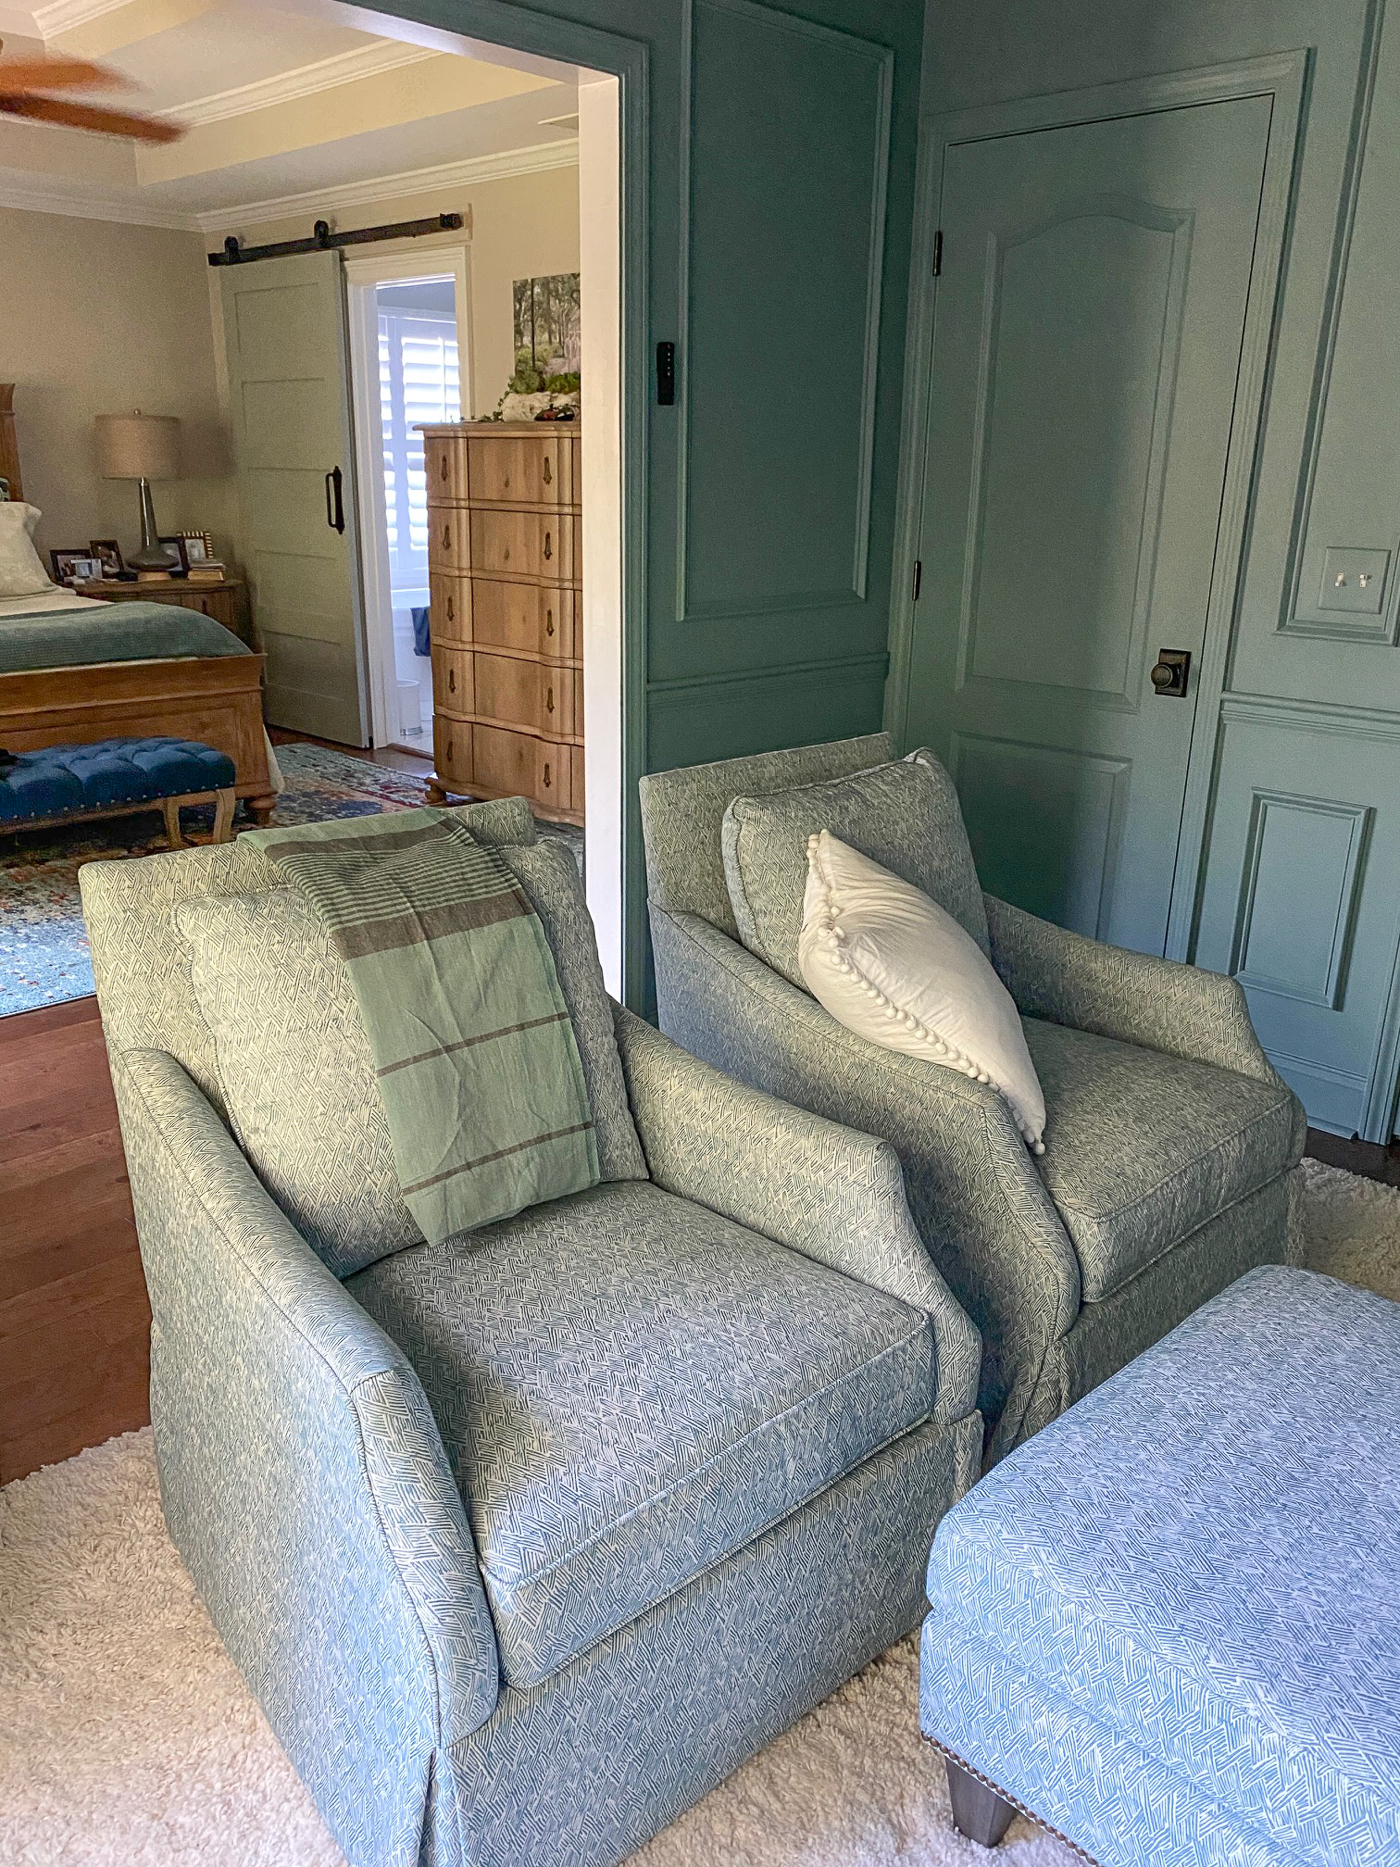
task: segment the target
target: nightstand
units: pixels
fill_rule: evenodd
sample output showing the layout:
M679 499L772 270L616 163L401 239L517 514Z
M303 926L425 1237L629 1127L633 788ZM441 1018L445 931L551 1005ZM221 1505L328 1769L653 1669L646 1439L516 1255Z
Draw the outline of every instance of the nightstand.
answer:
M226 578L213 582L158 578L133 582L101 580L75 586L77 595L104 601L140 601L172 604L196 610L226 627L251 649L256 649L246 585L242 579Z

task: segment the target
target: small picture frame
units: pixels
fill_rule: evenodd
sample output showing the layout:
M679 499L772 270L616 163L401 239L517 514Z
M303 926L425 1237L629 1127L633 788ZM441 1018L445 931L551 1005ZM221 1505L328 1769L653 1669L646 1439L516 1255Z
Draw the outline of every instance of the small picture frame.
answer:
M100 559L92 554L91 547L77 549L52 549L50 553L53 580L60 585L71 587L101 579L102 567Z
M118 541L114 539L94 539L89 542L89 553L101 563L101 576L107 580L120 579L126 568Z
M172 574L177 575L188 575L189 563L184 534L161 535L158 541L161 546L176 555L178 562Z
M185 559L187 567L212 561L214 556L212 535L207 531L187 531L180 534L185 546Z

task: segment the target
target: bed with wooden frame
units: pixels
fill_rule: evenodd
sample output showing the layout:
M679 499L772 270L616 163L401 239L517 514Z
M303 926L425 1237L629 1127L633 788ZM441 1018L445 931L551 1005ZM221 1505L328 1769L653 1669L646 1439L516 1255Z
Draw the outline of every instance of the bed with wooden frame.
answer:
M276 801L262 716L262 655L250 653L215 657L102 662L0 674L0 745L15 753L67 742L90 742L111 737L168 735L198 741L225 752L234 760L236 793L259 823L266 821ZM11 500L24 497L13 406L13 384L0 384L0 477L8 481Z

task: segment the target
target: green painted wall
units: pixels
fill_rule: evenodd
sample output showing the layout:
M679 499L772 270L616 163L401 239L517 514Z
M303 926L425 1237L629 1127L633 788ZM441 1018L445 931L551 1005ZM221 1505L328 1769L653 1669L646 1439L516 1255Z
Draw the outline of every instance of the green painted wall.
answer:
M965 0L929 7L922 108L928 115L1059 90L1178 72L1305 47L1311 54L1304 129L1235 621L1220 716L1197 727L1216 734L1208 796L1184 847L1198 884L1184 948L1202 964L1239 973L1265 1044L1320 1124L1379 1139L1392 1124L1400 1015L1400 567L1400 426L1393 417L1400 377L1391 285L1400 263L1400 11L1386 24L1376 0L1036 0ZM1348 576L1344 600L1366 608L1333 608L1337 570ZM1345 556L1326 566L1329 546Z
M645 127L645 167L626 179L648 302L626 391L644 426L623 436L636 524L629 690L631 772L860 732L880 725L887 657L923 11L922 0L790 0L783 10L742 0L386 0L391 11L499 43L615 72L626 52L635 76L624 88L624 122ZM629 998L644 1003L645 893L634 795L628 856ZM661 340L677 343L678 393L674 407L655 406L651 358Z

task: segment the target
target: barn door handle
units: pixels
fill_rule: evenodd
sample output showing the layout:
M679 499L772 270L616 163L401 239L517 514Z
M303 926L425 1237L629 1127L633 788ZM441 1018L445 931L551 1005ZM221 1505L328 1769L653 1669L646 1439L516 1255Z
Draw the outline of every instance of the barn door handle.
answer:
M337 466L325 474L325 489L327 524L339 534L343 534L345 530L345 522L343 504L343 481L341 469Z

